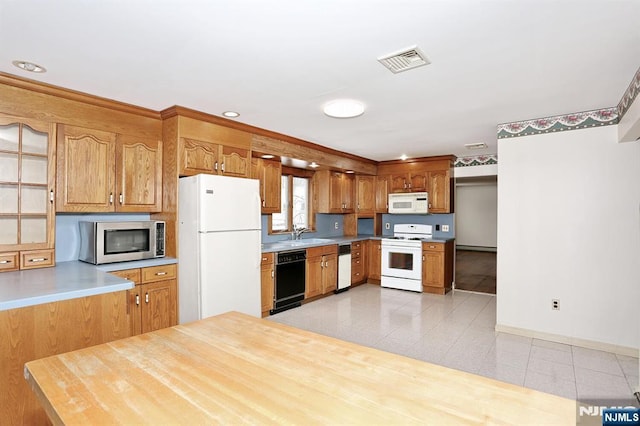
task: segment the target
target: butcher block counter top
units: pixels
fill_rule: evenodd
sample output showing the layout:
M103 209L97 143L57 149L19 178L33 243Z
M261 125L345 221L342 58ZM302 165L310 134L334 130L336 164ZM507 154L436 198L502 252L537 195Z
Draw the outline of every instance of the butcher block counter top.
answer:
M362 424L576 424L575 401L346 342L238 313L232 312L214 317L26 363L25 376L54 424L341 424L351 423Z

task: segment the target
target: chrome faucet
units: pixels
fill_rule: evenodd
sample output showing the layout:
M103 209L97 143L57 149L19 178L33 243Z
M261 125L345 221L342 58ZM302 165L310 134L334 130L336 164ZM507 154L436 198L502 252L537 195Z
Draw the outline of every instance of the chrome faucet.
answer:
M301 226L300 227L294 224L293 226L293 230L291 232L291 239L294 240L299 240L302 233L309 231L310 230Z

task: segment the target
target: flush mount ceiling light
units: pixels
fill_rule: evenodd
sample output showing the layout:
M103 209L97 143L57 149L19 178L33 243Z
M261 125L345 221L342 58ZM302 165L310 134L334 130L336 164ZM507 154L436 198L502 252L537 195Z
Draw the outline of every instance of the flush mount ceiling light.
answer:
M486 143L471 143L469 144L464 144L465 148L470 149L483 149L488 147Z
M339 99L326 103L323 107L323 111L327 116L335 118L352 118L357 117L363 114L365 110L365 104L359 101L351 99Z
M15 66L23 70L30 72L39 73L43 73L47 71L44 67L37 64L31 62L15 60L11 62Z
M233 111L226 111L222 113L223 116L229 118L236 118L240 116L241 115L237 112Z

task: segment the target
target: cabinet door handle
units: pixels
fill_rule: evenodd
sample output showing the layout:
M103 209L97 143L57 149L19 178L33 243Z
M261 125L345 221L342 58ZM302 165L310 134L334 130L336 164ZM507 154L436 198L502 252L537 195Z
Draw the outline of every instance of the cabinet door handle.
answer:
M113 193L110 193L109 198L109 204L113 204Z
M271 278L274 278L274 272L275 271L271 270Z
M262 200L262 207L265 207L266 205L266 204L265 200Z
M437 248L433 245L430 245L429 248L433 249Z
M136 305L139 306L140 304L140 297L137 293L135 299L135 301Z
M423 254L422 259L422 261L425 261L425 257Z
M146 293L145 294L145 303L147 303L148 305L149 301L149 296L148 292Z
M12 263L11 260L2 260L1 262L0 260L0 264L7 264Z
M409 190L410 189L411 189L412 186L410 182L408 185Z
M159 276L163 276L167 274L167 272L158 272L154 275Z
M225 170L225 165L224 161L221 165L221 170L224 174Z
M218 162L216 161L214 165L214 171L218 171Z
M47 258L33 258L28 260L30 261L28 262L34 262L34 263L38 262L42 262L48 260Z
M53 203L54 199L54 191L52 190L50 190L50 202Z
M119 198L120 205L122 205L124 200L124 198L122 193L120 193Z

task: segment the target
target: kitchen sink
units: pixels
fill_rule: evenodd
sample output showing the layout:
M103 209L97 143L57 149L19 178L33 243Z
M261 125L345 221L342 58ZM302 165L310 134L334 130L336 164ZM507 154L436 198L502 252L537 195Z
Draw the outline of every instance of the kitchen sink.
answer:
M271 244L276 247L296 247L308 245L323 244L323 243L330 244L334 242L330 239L318 238L307 238L309 239L279 241Z

